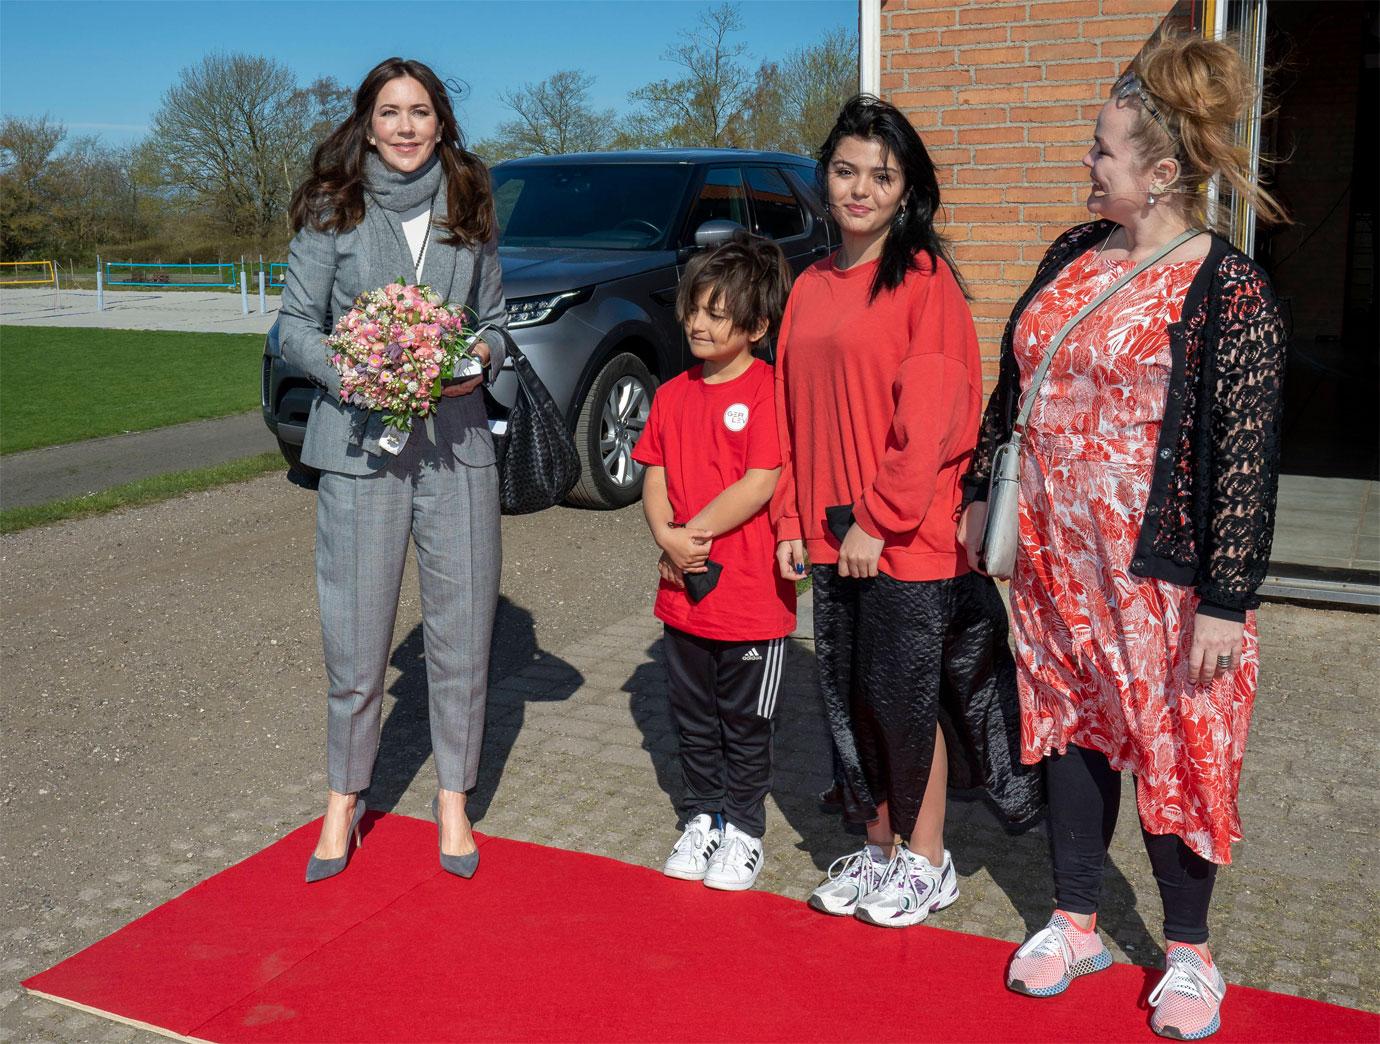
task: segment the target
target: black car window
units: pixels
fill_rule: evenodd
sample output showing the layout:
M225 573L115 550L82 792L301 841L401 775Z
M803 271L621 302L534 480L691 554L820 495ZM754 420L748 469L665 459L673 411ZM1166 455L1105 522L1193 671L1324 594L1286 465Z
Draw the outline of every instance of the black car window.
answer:
M745 228L749 227L748 209L740 170L736 167L716 167L708 170L704 182L686 225L684 239L687 244L693 242L695 231L706 221L720 219L736 222Z
M779 240L802 234L805 230L805 217L800 204L783 175L776 169L765 167L747 167L746 174L754 221L753 230L756 234Z
M510 246L592 249L641 250L663 248L691 170L683 164L580 164L500 165L493 170L493 190L500 244Z

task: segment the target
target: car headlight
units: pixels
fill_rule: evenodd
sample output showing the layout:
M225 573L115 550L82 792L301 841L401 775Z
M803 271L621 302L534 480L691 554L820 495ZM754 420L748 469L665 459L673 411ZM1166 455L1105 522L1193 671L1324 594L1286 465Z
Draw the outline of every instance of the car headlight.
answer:
M592 293L592 288L590 287L558 293L532 297L511 299L506 302L507 324L509 329L534 326L552 321L572 305L588 299Z

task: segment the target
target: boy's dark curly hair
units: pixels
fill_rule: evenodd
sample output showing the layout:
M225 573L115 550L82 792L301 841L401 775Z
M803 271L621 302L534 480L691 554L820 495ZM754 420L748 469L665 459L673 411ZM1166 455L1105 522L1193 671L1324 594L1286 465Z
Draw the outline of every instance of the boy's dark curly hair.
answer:
M765 321L767 326L766 338L774 338L779 328L792 280L791 272L781 249L771 240L753 236L742 230L732 240L692 258L679 285L676 302L676 316L683 324L706 289L711 291L710 306L728 317L738 330L753 332Z

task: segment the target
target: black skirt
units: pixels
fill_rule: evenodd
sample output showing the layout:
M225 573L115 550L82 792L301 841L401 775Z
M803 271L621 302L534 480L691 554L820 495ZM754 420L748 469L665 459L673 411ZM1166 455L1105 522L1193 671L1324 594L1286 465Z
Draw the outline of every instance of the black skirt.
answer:
M1014 825L1030 822L1043 810L1043 787L1038 768L1021 766L1019 710L1005 608L991 578L974 573L933 581L900 581L885 575L864 579L840 577L835 566L817 566L812 569L815 637L819 683L836 749L846 815L855 822L876 820L878 803L886 800L892 831L908 837L917 816L930 774L936 727L943 727L948 751L950 788L985 790L1001 815Z

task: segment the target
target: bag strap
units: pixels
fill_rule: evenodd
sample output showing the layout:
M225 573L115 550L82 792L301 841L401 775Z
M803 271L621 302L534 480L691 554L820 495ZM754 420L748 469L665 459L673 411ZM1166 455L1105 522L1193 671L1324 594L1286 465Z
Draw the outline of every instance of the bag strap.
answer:
M1029 388L1021 397L1021 407L1013 427L1013 438L1020 439L1034 405L1035 394L1046 375L1056 352L1069 333L1091 313L1134 278L1178 247L1201 233L1199 229L1189 228L1131 269L1099 294L1066 323L1053 339L1033 377Z

